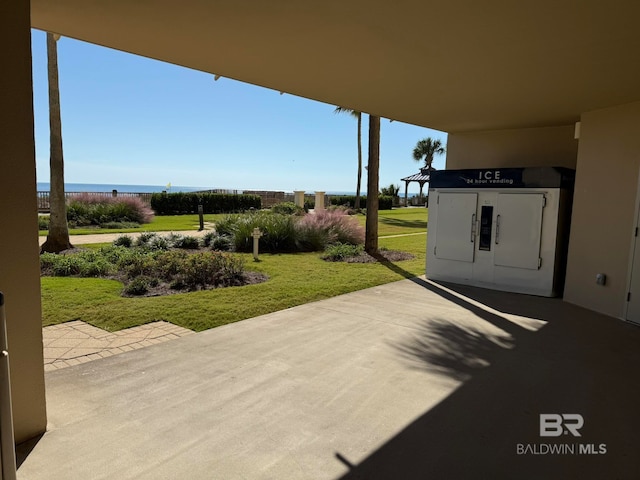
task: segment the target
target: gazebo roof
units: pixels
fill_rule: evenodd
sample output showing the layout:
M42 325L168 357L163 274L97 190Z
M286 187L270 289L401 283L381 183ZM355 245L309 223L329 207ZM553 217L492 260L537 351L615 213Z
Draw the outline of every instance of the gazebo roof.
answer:
M424 183L429 182L430 178L430 174L428 173L419 172L410 176L401 179L401 181L409 182L414 181Z

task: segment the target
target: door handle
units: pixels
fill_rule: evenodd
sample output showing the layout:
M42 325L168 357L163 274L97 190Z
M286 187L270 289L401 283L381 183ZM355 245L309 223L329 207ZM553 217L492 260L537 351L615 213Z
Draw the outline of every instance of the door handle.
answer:
M499 244L500 226L500 215L497 215L496 220L496 229L495 240L495 244Z
M475 238L476 234L476 213L472 214L471 225L471 240L470 238L471 243L474 243Z

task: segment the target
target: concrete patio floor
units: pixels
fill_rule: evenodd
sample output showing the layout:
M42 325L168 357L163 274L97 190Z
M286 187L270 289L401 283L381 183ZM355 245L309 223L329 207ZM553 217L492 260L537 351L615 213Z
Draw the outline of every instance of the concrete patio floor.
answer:
M555 300L450 285L445 288L420 278L385 285L247 320L167 342L47 373L49 430L39 441L20 447L18 479L22 480L127 479L544 479L640 479L640 384L637 369L640 364L640 328ZM539 414L579 413L585 418L580 436L540 437ZM518 446L575 445L576 454L518 454Z

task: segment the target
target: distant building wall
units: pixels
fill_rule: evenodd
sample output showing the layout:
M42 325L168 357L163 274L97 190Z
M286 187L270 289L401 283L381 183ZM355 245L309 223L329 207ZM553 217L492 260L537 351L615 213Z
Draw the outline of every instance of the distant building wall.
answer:
M263 208L268 208L276 204L281 203L285 201L285 192L281 191L263 191L247 190L243 190L243 194L257 195L261 197L262 205Z

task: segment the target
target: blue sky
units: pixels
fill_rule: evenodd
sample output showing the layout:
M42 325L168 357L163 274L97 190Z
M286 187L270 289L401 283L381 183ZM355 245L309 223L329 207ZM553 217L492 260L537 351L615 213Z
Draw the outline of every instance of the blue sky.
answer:
M334 115L334 106L223 78L216 81L208 74L62 37L58 45L62 119L66 183L166 185L237 189L355 191L357 167L356 120L348 115ZM418 140L430 136L446 142L446 133L383 119L381 123L381 147L380 185L401 184L400 178L417 172L420 165L412 159L412 150ZM49 182L49 139L45 33L33 29L32 36L37 177L39 182ZM363 116L363 161L366 166L368 124ZM434 162L435 168L444 168L444 155ZM417 184L412 185L409 192L418 192ZM366 170L362 182L366 187Z

